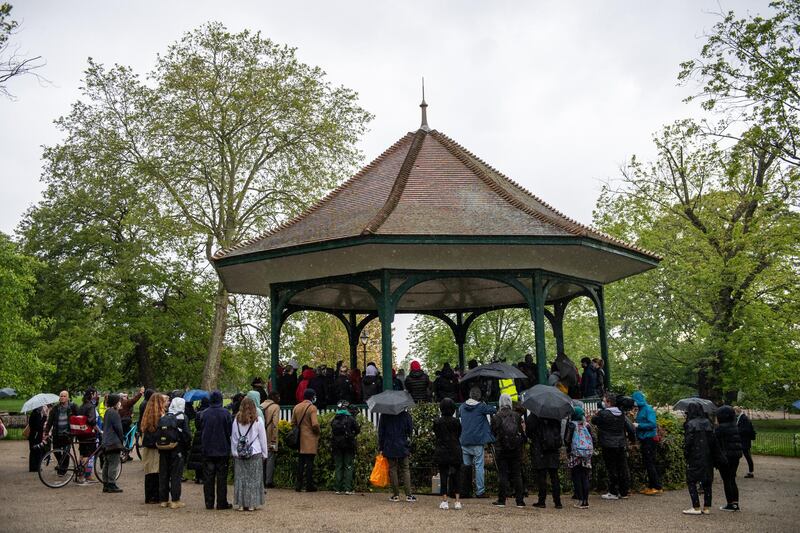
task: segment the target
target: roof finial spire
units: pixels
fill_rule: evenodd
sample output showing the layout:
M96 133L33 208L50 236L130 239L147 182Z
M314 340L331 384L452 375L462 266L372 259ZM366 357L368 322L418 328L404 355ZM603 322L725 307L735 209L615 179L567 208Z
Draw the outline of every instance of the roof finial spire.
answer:
M421 111L421 124L420 129L426 131L430 131L430 128L427 122L427 114L426 112L428 105L425 101L425 96L424 77L422 77L422 101L420 105Z

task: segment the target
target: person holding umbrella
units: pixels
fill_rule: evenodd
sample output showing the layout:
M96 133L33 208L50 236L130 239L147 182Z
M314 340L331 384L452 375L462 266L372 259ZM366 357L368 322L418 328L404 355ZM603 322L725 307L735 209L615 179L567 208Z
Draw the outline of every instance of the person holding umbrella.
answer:
M409 457L410 453L410 444L409 440L413 432L413 424L410 414L405 409L397 414L382 413L380 417L378 430L379 444L379 452L389 461L389 471L392 496L388 499L392 502L399 502L399 476L402 471L405 493L407 502L415 502L416 498L412 493L411 488L410 465ZM382 394L396 391L386 391L369 399L373 400Z

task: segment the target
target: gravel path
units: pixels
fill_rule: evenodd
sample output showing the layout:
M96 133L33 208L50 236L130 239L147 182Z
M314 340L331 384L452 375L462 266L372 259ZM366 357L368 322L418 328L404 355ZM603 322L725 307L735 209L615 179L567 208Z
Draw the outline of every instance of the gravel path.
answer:
M715 509L710 516L683 516L680 511L690 505L686 490L669 492L657 497L633 496L627 501L606 502L594 494L590 500L591 510L580 510L567 506L563 510L508 507L504 509L492 508L490 499L466 500L463 511L440 511L438 497L420 496L417 503L389 503L384 493L337 496L332 493L300 494L287 490L269 490L266 507L255 512L205 511L200 484L184 483L183 490L184 509L172 510L143 504L143 475L139 461L125 464L119 484L126 491L121 494L103 494L99 483L84 487L72 483L61 489L49 489L42 484L35 473L27 473L27 442L0 440L0 532L34 531L210 531L221 530L241 532L265 530L331 532L340 531L383 531L394 528L410 531L486 531L519 531L544 528L559 531L720 531L733 532L800 531L800 460L774 457L756 457L756 479L739 479L743 513L726 513L716 510L723 502L723 489L718 479L714 486Z

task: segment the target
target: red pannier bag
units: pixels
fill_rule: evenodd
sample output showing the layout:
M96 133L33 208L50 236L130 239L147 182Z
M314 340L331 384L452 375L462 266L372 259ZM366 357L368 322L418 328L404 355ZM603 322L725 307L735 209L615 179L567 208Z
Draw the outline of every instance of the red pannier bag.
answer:
M88 436L93 435L94 431L93 427L88 425L87 418L86 416L78 416L74 415L69 417L70 433L75 436Z

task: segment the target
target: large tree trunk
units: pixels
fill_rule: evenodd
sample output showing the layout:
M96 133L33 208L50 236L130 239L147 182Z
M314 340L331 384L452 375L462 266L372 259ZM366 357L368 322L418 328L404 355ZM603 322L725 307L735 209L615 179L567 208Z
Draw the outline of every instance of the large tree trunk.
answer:
M227 325L228 301L228 293L225 289L221 281L219 281L217 293L215 299L215 306L214 319L212 327L212 332L202 379L202 388L205 390L213 390L217 388L218 383L221 359L221 352L223 348Z
M135 342L134 353L137 362L138 370L139 384L146 388L155 389L155 381L152 366L149 355L149 342L145 335L137 334L131 338Z

